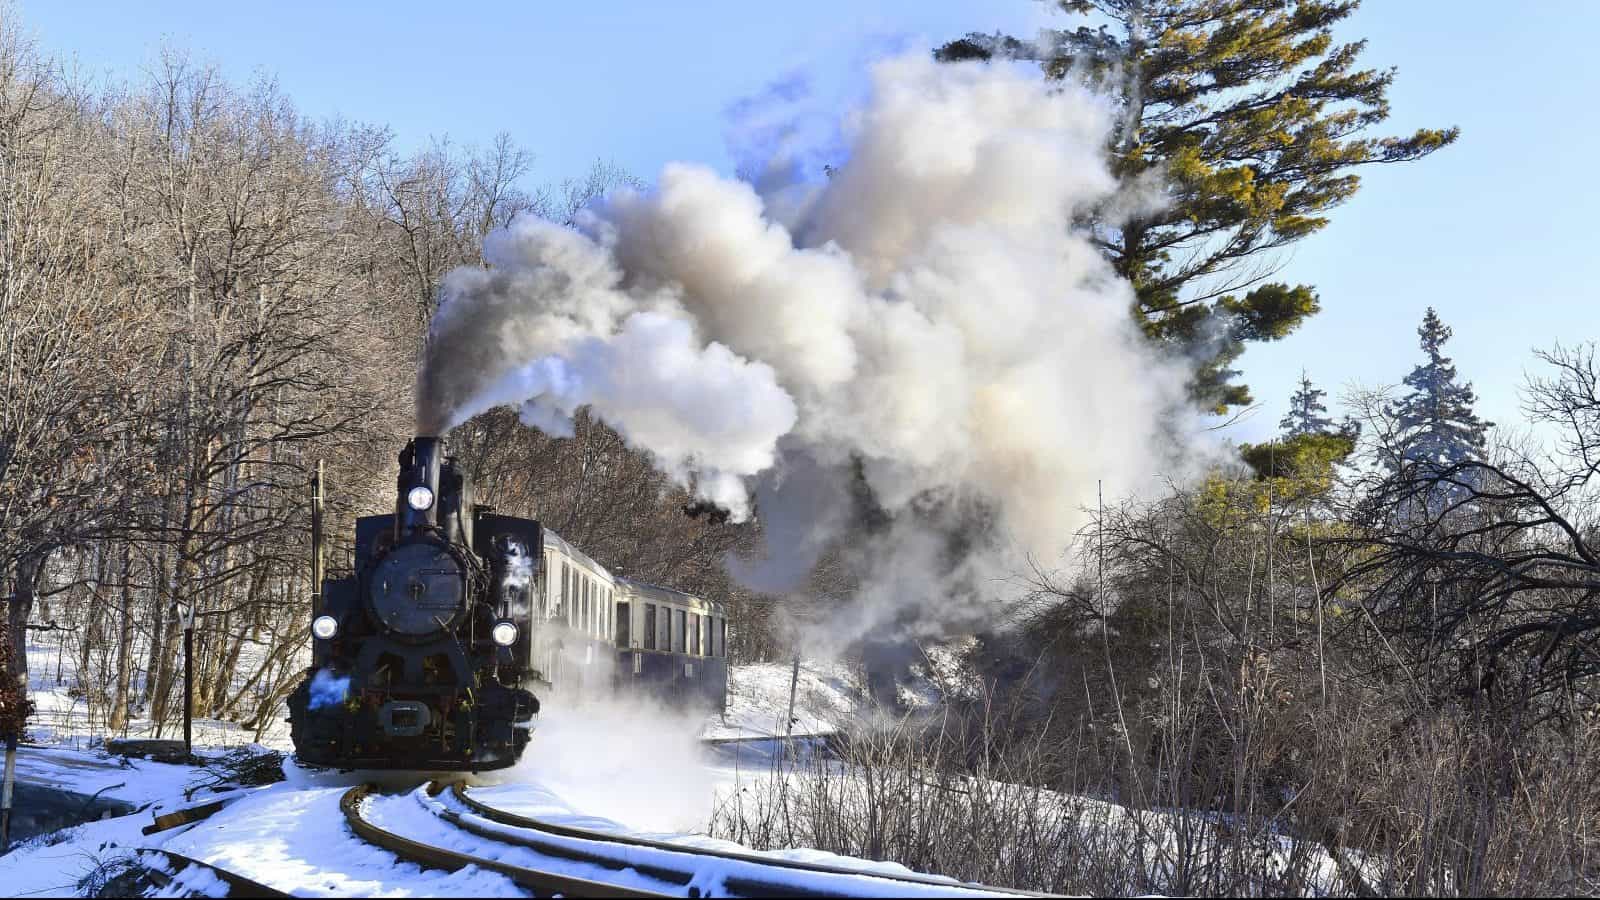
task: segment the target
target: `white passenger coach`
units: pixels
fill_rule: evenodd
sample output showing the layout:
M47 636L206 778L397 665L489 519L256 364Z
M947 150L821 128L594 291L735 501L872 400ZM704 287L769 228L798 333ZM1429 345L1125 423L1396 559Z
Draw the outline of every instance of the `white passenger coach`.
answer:
M727 678L727 610L721 602L615 575L546 527L537 582L538 600L532 662L542 680L560 690L580 693L604 688L651 691L673 701L724 708Z

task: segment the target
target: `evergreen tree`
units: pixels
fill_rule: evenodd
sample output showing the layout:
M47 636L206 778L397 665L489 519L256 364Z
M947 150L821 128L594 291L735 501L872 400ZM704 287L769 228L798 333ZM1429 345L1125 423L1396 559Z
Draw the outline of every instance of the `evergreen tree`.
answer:
M1336 469L1354 452L1360 431L1359 425L1349 420L1339 424L1326 415L1325 392L1316 388L1303 369L1298 390L1290 397L1290 409L1280 422L1283 437L1261 444L1243 444L1240 448L1241 459L1252 468L1259 479L1278 480L1277 493L1286 497L1315 495L1326 491L1333 485Z
M1299 389L1291 396L1289 411L1280 422L1280 427L1287 437L1309 434L1328 433L1334 431L1334 421L1326 416L1327 408L1322 400L1326 393L1314 387L1307 374L1303 369Z
M1457 129L1424 129L1402 137L1364 137L1390 113L1386 95L1395 71L1356 68L1364 42L1335 43L1331 29L1357 9L1358 0L1054 0L1065 12L1107 24L1047 32L1035 43L999 35L973 34L937 49L935 57L947 61L1004 57L1038 60L1050 78L1083 77L1117 99L1122 120L1109 149L1114 173L1138 191L1161 191L1161 204L1122 202L1094 230L1101 249L1137 291L1136 314L1147 335L1198 360L1193 393L1204 406L1219 413L1252 400L1232 365L1250 341L1278 340L1319 309L1312 286L1266 282L1274 270L1268 255L1326 226L1328 212L1357 192L1356 166L1418 159L1457 139Z
M1442 467L1480 456L1485 447L1487 431L1493 424L1479 418L1473 410L1477 399L1470 383L1460 384L1453 361L1443 354L1443 346L1452 336L1452 330L1444 324L1430 306L1418 331L1419 345L1428 358L1403 380L1412 391L1389 409L1396 421L1401 459Z

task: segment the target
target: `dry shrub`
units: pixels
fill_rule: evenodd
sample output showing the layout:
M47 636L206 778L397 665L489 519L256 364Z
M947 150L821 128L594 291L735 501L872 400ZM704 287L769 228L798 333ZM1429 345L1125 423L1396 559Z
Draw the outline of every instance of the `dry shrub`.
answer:
M1172 692L1188 691L1166 720L1123 709L1032 730L1033 738L1019 741L1013 704L979 703L968 716L953 712L855 731L832 752L781 760L723 801L710 821L711 833L761 849L802 846L895 863L968 881L1068 893L1200 895L1584 895L1596 893L1593 864L1600 808L1600 731L1589 722L1568 731L1519 731L1518 722L1460 705L1407 714L1387 687L1336 682L1328 703L1321 702L1314 670L1266 673L1260 660L1232 670L1237 679L1175 679Z

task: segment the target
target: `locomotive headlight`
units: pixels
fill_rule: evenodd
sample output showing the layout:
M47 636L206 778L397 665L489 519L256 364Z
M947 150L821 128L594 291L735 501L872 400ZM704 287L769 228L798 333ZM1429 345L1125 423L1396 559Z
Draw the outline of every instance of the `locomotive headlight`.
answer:
M503 647L509 647L516 642L518 635L518 629L513 623L501 621L492 627L491 638L496 645Z
M431 507L434 501L434 495L432 490L426 486L418 486L413 488L408 492L407 499L408 505L413 509L419 511L426 510Z
M338 628L338 622L333 616L323 615L315 618L312 623L311 628L313 635L317 638L323 640L329 640L337 634Z

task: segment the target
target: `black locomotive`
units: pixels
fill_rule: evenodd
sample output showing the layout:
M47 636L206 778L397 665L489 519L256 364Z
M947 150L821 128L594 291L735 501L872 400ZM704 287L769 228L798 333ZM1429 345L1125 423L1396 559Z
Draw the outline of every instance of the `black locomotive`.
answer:
M395 514L358 518L356 525L355 572L350 577L322 580L320 485L313 499L313 583L322 589L313 599L313 667L289 700L292 737L300 761L313 765L358 768L489 770L513 765L527 742L540 702L528 688L536 675L529 667L532 627L529 598L541 535L536 521L497 515L472 502L471 486L435 437L417 437L401 452Z
M728 621L722 603L616 575L534 520L492 514L491 508L473 503L471 485L436 437L417 437L401 453L394 514L357 518L353 574L324 579L320 476L313 484L313 543L312 665L289 701L292 738L301 763L325 767L424 770L490 770L514 764L528 741L541 702L534 693L561 689L564 703L598 691L637 690L674 704L721 709L726 699Z

